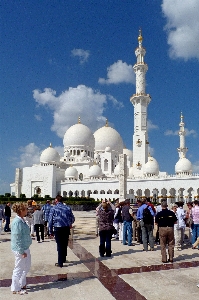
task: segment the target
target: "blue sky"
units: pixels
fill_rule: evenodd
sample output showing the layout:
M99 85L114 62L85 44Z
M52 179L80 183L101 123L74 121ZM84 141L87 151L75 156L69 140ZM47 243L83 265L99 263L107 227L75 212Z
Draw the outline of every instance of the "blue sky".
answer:
M63 135L70 126L76 124L80 115L82 123L88 126L94 131L105 124L105 120L119 132L127 148L132 149L133 123L133 107L129 99L135 91L135 75L132 70L136 60L134 51L138 44L137 40L139 28L142 27L143 45L146 49L145 61L148 65L146 92L151 95L152 100L148 108L150 151L160 164L160 170L173 174L175 165L178 160L178 154L176 149L179 145L178 131L181 110L183 114L187 132L186 144L188 148L187 157L192 162L194 172L199 172L199 53L199 0L129 0L124 1L114 0L92 0L12 1L1 1L0 18L1 35L0 48L0 97L1 103L0 126L0 195L10 191L9 183L14 182L15 168L27 166L38 163L41 152L51 143L62 155L63 149Z

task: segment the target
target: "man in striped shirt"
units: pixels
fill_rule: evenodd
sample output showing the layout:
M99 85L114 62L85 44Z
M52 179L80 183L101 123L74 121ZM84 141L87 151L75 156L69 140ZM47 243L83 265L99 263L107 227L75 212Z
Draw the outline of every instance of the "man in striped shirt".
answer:
M57 204L51 208L48 221L49 225L49 234L52 235L53 229L54 227L54 232L56 243L57 243L58 261L54 266L63 267L63 263L66 262L67 250L68 242L70 231L70 229L75 220L75 218L70 207L66 205L64 205L62 201L62 197L58 195L56 198Z

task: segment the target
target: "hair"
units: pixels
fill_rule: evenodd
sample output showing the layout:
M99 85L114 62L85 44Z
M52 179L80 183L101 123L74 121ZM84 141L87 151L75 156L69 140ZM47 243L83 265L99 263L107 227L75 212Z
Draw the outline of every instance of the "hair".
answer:
M12 205L12 209L15 213L20 214L20 212L25 210L27 207L27 203L23 202L17 202Z
M178 207L183 207L184 203L183 201L179 201L178 203Z
M29 199L31 200L27 200L27 204L28 206L32 205L33 200Z
M40 205L37 204L35 208L35 210L41 210L41 209Z
M176 207L177 209L178 205L174 203L173 205L172 203L172 208Z
M187 206L190 205L192 207L193 207L193 203L191 202L189 202L188 201Z
M167 207L167 202L166 201L162 201L161 204L162 207L165 208Z
M59 201L57 202L62 202L63 200L62 201L62 196L60 196L59 194L57 195L55 200Z
M108 209L108 203L106 202L102 202L102 206L105 211Z
M199 204L198 200L194 200L194 204L197 205Z
M129 205L130 203L130 199L125 199L125 205L129 204L127 205Z

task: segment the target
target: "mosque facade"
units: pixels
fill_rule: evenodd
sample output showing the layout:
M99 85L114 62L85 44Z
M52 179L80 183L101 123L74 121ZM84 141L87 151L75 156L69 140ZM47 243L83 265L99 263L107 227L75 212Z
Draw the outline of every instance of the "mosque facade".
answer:
M118 198L123 199L127 197L134 200L138 197L150 197L155 200L162 197L167 197L168 201L173 202L180 200L189 201L199 198L199 174L193 174L191 162L186 157L187 149L185 145L185 125L182 113L180 117L179 130L180 145L178 149L179 159L175 166L175 175L169 175L165 172L160 172L157 160L149 154L149 146L147 124L147 111L151 98L145 91L145 80L148 67L144 60L146 51L142 44L143 40L141 30L138 37L138 46L135 51L137 61L133 68L136 75L136 93L129 99L134 107L134 120L133 151L125 148L121 136L116 130L109 126L107 120L104 127L100 128L94 133L86 126L82 124L79 117L78 123L70 127L66 132L63 139L64 149L64 156L61 158L58 152L51 145L41 153L39 164L21 169L17 168L15 174L15 182L11 184L11 194L19 197L21 193L26 195L27 199L37 194L42 197L46 195L54 197L59 193L63 196L76 196L91 197L97 199L107 198L112 200Z

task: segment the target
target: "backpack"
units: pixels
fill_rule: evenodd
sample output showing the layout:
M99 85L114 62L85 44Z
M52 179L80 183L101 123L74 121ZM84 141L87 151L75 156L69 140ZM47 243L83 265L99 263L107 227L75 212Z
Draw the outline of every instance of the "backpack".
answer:
M143 214L143 220L144 224L153 224L153 217L149 209L149 207L148 205L145 209L144 207Z

